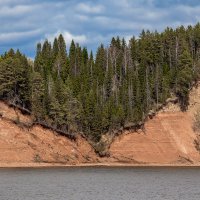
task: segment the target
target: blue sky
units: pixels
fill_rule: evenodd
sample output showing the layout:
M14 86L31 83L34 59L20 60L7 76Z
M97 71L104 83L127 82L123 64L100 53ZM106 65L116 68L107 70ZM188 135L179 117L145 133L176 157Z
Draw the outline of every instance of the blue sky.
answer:
M89 50L95 50L101 42L106 46L108 45L111 38L118 35L126 38L127 42L132 35L138 36L142 29L146 29L162 31L166 26L175 27L182 25L195 24L200 20L200 0L82 0L0 0L0 53L2 53L10 48L19 49L28 56L34 58L35 53L35 49L37 42L44 41L46 38L52 41L54 37L61 33L64 35L68 48L72 38L83 46L87 46Z

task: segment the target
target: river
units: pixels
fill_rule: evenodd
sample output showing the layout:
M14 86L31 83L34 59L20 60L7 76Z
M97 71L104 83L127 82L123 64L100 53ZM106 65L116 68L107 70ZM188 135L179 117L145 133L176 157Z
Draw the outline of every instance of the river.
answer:
M0 200L163 200L200 200L200 169L196 168L53 168L51 169L0 169Z

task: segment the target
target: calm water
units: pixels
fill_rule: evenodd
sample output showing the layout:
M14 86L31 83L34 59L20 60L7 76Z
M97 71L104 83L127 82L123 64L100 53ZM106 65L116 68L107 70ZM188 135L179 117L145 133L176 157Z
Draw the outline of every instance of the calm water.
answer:
M127 168L123 169L115 168L86 168L64 169L57 168L55 169L0 169L0 200L135 200L133 199L142 200L169 200L200 200L200 169L178 169L156 168Z

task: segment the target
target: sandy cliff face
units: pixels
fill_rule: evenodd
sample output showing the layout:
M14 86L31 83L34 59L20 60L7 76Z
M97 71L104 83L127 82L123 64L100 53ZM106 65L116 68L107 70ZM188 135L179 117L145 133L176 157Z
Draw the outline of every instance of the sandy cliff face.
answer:
M191 118L185 113L176 112L172 113L160 113L153 119L148 121L145 125L145 131L139 130L138 132L130 133L125 133L120 137L115 139L115 140L111 146L110 151L111 157L117 158L119 160L126 162L130 161L138 163L151 163L157 164L161 163L166 164L172 164L183 163L187 162L194 163L198 162L199 158L199 153L196 149L194 143L196 136L192 129L191 124Z
M119 137L115 139L111 146L110 151L111 156L119 160L126 162L144 163L161 164L195 163L198 164L200 160L200 156L199 153L195 147L194 141L197 137L197 133L194 132L192 128L193 120L193 116L195 112L200 106L200 87L194 88L190 93L190 103L189 108L187 112L181 112L178 106L171 104L166 107L152 119L148 120L145 126L145 131L140 130L137 132L126 132Z
M75 164L91 162L97 162L97 157L93 149L83 137L78 137L76 141L71 140L66 138L67 137L60 136L47 129L45 129L40 126L35 126L29 130L25 128L21 127L10 121L10 119L15 120L17 119L25 123L30 123L30 118L21 114L20 114L19 110L15 112L13 108L9 108L7 105L0 101L0 112L2 116L0 119L0 163L30 163L34 162L38 163L42 162L49 163L60 163Z
M184 113L180 111L177 105L170 104L157 114L153 119L149 119L145 125L145 130L139 130L136 132L125 132L114 140L109 149L110 157L106 158L100 158L95 154L94 150L86 140L80 136L74 141L45 129L40 126L35 126L30 129L14 124L13 121L20 121L24 123L30 123L31 121L30 117L21 114L20 112L9 107L4 103L0 101L0 167L2 163L29 163L58 163L71 164L94 163L108 163L112 164L117 163L148 164L200 164L200 155L195 146L194 141L197 137L197 133L194 132L192 128L193 115L200 105L200 86L191 90L190 101L190 105L188 111Z

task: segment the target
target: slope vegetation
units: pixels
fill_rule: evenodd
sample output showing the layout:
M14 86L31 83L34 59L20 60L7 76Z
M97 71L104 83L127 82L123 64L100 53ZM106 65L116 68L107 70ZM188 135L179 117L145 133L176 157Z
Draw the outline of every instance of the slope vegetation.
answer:
M197 134L192 130L193 116L200 104L200 88L199 86L190 91L190 104L187 112L181 112L178 105L170 104L161 110L154 118L147 121L143 130L138 130L137 132L127 131L114 139L109 149L109 157L101 158L97 155L92 147L86 139L80 136L78 136L76 140L71 140L52 131L44 128L38 125L35 125L31 128L26 128L23 124L30 124L31 120L30 116L23 115L19 110L11 108L6 104L0 101L0 166L25 166L44 165L67 164L71 165L88 164L103 164L115 165L121 163L121 164L158 165L166 165L192 164L199 165L200 155L193 142L197 139Z

